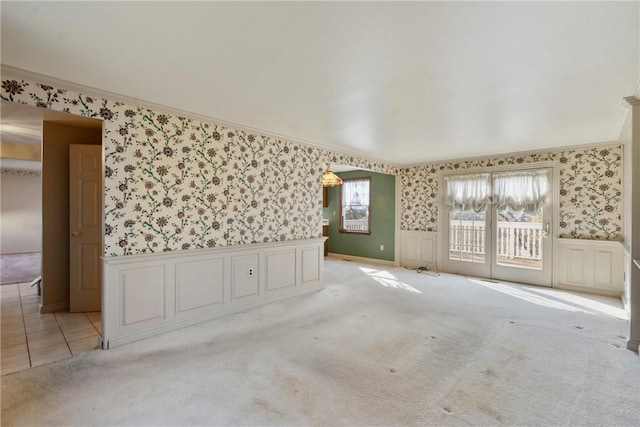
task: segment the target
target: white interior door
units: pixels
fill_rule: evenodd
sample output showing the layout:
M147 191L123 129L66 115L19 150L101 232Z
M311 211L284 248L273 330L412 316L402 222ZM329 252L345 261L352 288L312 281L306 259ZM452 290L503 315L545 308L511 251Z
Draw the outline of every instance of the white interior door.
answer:
M70 145L70 284L70 312L82 312L101 311L101 278L102 232L101 211L102 187L101 146L93 145Z
M552 222L553 191L549 190L547 203L535 214L522 214L508 210L499 213L494 204L488 204L485 211L478 213L467 211L446 212L443 243L445 250L443 258L445 271L467 275L546 286L551 286L552 272ZM546 172L549 184L553 183L553 171L550 167L539 170Z

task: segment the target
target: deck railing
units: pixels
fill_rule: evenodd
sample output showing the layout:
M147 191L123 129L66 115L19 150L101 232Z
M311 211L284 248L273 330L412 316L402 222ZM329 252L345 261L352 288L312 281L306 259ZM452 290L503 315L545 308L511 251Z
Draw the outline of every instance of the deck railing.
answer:
M497 256L502 258L515 259L542 260L542 223L530 223L499 221L497 233ZM472 221L457 221L450 224L450 232L449 239L451 252L460 252L481 255L485 253L485 225L480 226Z
M368 219L363 219L359 220L344 220L343 225L343 229L349 231L367 231L368 229Z

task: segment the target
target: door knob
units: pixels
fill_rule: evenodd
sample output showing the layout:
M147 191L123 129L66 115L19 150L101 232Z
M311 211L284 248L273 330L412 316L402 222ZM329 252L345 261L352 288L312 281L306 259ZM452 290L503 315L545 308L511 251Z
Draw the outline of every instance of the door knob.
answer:
M81 236L81 232L76 231L72 231L74 232L71 232L71 236L73 237L77 237Z

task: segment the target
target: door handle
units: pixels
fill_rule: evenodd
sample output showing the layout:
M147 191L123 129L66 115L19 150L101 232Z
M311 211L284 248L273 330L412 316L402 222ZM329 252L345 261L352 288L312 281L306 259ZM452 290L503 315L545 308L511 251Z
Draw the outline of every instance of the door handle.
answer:
M77 237L81 236L81 232L77 231L73 231L72 233L71 231L71 236L73 237Z
M544 228L544 230L542 234L543 237L548 237L550 234L550 221L546 221Z

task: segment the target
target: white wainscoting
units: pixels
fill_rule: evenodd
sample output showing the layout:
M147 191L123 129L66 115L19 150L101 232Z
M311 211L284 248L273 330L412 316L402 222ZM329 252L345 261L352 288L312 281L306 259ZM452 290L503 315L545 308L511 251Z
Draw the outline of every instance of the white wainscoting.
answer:
M556 287L564 289L588 292L614 296L621 296L624 289L624 247L618 242L580 240L574 239L557 239L558 256L554 261L557 277Z
M306 240L148 254L103 258L103 265L102 344L105 349L194 324L224 315L292 296L322 289L324 261L323 250L324 239L320 238Z
M435 264L441 267L441 258L438 244L439 232L417 231L410 231L402 230L400 233L400 265L413 268Z

